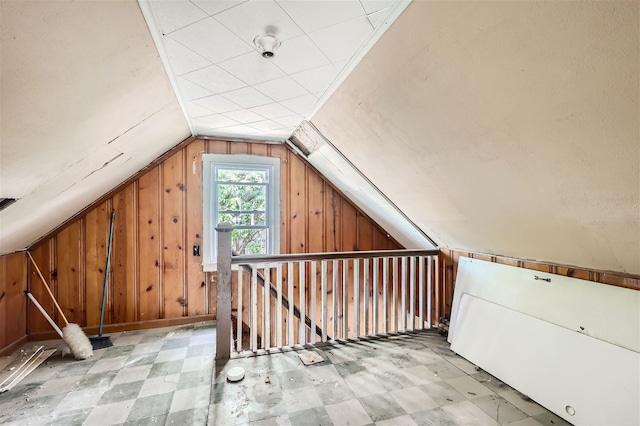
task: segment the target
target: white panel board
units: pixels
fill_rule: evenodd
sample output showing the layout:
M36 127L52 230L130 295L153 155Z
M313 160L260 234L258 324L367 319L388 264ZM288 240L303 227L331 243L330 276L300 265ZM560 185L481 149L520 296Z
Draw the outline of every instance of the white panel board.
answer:
M453 335L451 349L575 425L640 425L640 357L637 353L478 298L465 293L459 300L458 324Z
M449 339L451 343L457 324L462 294L468 294L526 314L586 335L640 353L640 291L601 284L584 280L508 266L480 260L460 257L452 309Z

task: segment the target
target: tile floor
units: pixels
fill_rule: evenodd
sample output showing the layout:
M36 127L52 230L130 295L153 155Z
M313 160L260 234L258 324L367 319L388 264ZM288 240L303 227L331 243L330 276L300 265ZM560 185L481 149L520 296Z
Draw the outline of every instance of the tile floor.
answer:
M96 351L93 358L81 362L55 354L12 390L0 395L0 424L16 424L105 425L109 424L178 425L288 424L295 425L450 425L454 426L507 424L512 426L567 425L565 421L536 404L523 398L520 394L451 352L445 339L434 332L425 332L408 337L365 340L315 349L325 361L305 367L295 352L234 359L225 363L214 363L215 329L211 322L184 326L110 334L115 347ZM236 366L245 367L246 377L241 383L226 382L226 370ZM47 342L48 348L61 341Z

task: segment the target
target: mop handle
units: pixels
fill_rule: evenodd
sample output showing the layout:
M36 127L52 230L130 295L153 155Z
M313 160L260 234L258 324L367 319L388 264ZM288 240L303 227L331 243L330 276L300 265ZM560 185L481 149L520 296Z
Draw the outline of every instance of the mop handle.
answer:
M98 336L102 336L103 326L105 307L107 295L108 277L110 265L110 258L111 254L113 233L115 217L115 210L112 210L110 229L109 237L108 250L106 262L105 276L104 280L103 289L103 295L102 302L101 313Z
M45 317L50 324L60 336L62 338L63 338L63 334L59 327L55 324L51 318L44 309L38 302L35 298L29 291L25 290L24 292Z
M39 276L44 284L44 286L53 301L55 305L66 325L68 325L68 321L61 308L56 300L47 283L36 263L29 251L26 251L27 254L34 266Z

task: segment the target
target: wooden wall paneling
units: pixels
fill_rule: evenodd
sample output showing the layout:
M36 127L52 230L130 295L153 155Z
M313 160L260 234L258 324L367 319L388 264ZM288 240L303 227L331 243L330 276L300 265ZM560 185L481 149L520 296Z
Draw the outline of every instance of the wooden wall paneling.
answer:
M554 273L566 276L580 279L589 280L590 275L589 271L580 269L560 266L556 266L554 269ZM501 258L497 257L497 263L502 263ZM513 265L516 266L518 265Z
M289 154L290 154L289 150L284 146L280 145L269 145L269 156L280 159L281 194L280 215L280 253L291 253L289 233L290 222L289 221L290 217L289 208L290 206L288 194L290 194Z
M57 234L56 238L57 242L57 279L58 284L57 293L57 300L69 322L83 325L85 308L84 303L84 278L81 273L81 220L76 220Z
M297 155L289 155L289 172L288 176L289 184L289 241L290 253L303 253L308 252L308 246L307 242L308 232L308 220L307 193L308 189L307 180L307 166ZM293 296L294 304L299 307L300 293L299 266L297 263L294 268L294 292ZM298 330L300 320L294 316L294 325L296 340L299 335ZM329 275L331 268L331 264L329 264Z
M185 158L186 164L186 240L185 255L187 259L187 307L188 315L200 315L205 314L206 296L206 278L202 268L202 256L193 256L193 247L198 245L201 254L203 242L202 236L203 232L203 187L202 154L206 148L203 140L196 140L187 146Z
M161 254L160 200L162 193L159 184L159 171L161 167L157 166L140 177L138 183L138 232L139 278L139 315L140 321L153 320L161 318L160 302L161 298L161 270L160 266Z
M8 256L4 255L0 257L0 350L9 344L10 342L7 338L7 334L9 326L9 322L7 310L8 305L7 302L7 290L9 279L9 272L6 265ZM26 311L25 316L26 318Z
M109 223L111 211L108 207L110 202L105 201L87 212L85 219L85 292L86 326L95 326L99 325L107 251L109 227Z
M326 185L318 173L313 170L308 170L308 187L307 187L308 201L307 209L308 213L308 228L307 251L311 253L323 252L327 250L325 246L325 197Z
M133 322L138 320L138 313L139 285L136 272L137 260L137 217L139 213L136 208L138 195L134 193L138 185L134 182L113 196L113 209L115 211L114 231L109 275L112 275L112 299L113 323Z
M26 307L27 299L24 293L27 279L26 272L26 263L27 259L24 252L19 252L0 257L0 349L17 342L27 334L27 322Z
M230 143L225 141L217 140L210 140L206 141L207 153L218 154L225 154L229 153Z
M357 212L354 206L346 200L341 197L341 242L339 246L339 251L358 251L357 221ZM349 330L354 330L355 323L354 318L355 313L354 306L355 285L354 276L354 261L349 261L348 279L349 281L347 286L348 290L347 298L349 307L349 312L347 317ZM361 302L363 300L362 269L362 262L359 262L360 273L359 274L359 288L358 295ZM363 313L363 308L359 310L360 321L360 328L359 333L361 334L364 329L364 323L362 319Z
M269 155L269 145L267 144L263 144L253 143L249 145L250 154L254 155L267 156Z
M249 152L249 144L245 142L228 142L228 153L231 154L248 154Z
M375 225L372 220L363 214L358 212L356 217L357 223L357 237L358 241L357 245L359 250L366 251L375 249L374 240L374 231Z
M163 193L162 205L163 217L162 229L163 259L164 307L164 318L173 318L183 316L186 312L187 301L185 298L183 269L185 265L185 241L183 229L183 221L185 217L183 209L183 201L185 185L183 181L184 151L178 151L166 160L163 164L162 171Z
M342 247L342 197L338 194L336 190L326 185L325 200L325 251L330 252L340 251Z
M57 320L57 313L55 311L53 302L49 295L46 291L37 271L31 262L29 262L29 278L30 290L36 299L53 319ZM52 282L52 275L55 276L55 271L52 270L50 262L51 256L51 246L54 242L54 238L48 238L45 243L34 249L31 253L43 276L50 286ZM28 333L46 332L51 330L51 326L36 307L29 301L28 316ZM63 325L59 322L58 325Z

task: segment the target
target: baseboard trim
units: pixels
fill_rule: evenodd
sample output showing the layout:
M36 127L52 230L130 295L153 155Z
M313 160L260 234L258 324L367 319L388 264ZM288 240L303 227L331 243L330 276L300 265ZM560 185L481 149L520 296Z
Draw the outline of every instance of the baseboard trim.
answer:
M2 348L0 348L0 356L6 356L11 354L17 350L22 346L28 341L28 337L25 333L25 335L11 343Z
M217 315L200 315L198 316L184 317L134 322L104 325L103 330L103 334L107 334L115 332L128 331L183 325L206 321L215 321ZM54 331L30 333L28 336L28 341L39 341L59 338L59 335ZM98 335L99 327L95 326L83 327L83 331L89 336Z

